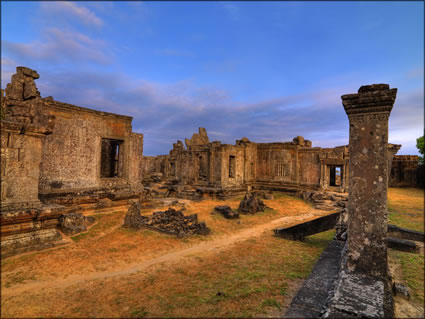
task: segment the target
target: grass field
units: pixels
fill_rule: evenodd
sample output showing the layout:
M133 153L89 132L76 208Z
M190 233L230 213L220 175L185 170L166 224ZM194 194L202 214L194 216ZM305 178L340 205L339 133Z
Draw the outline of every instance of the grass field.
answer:
M398 226L418 231L424 232L424 190L415 188L389 188L388 199L389 222ZM419 254L415 254L390 250L389 253L393 261L400 263L402 272L402 276L405 282L411 290L412 296L412 301L423 308L424 302L424 256L423 251Z
M239 220L226 220L222 216L211 213L215 205L228 205L236 209L239 203L237 199L225 201L206 200L187 204L185 214L198 213L198 220L205 221L212 235L187 237L182 239L146 230L136 231L120 228L126 213L122 211L96 216L97 223L86 233L74 236L71 244L58 249L19 256L2 260L2 282L1 317L218 317L278 317L283 313L302 282L308 275L317 259L335 233L330 231L308 237L305 242L296 242L274 237L272 230L275 225L281 227L322 216L330 212L314 210L311 205L297 198L283 195L265 202L271 209L256 215L245 215ZM418 229L423 226L423 193L410 190L389 189L389 203L391 210L391 222L403 227L412 222L409 214L415 213L413 225ZM417 300L423 300L423 255L404 255L400 252L399 259L403 266L403 273ZM418 212L422 204L422 220ZM146 210L142 214L149 214L154 210Z

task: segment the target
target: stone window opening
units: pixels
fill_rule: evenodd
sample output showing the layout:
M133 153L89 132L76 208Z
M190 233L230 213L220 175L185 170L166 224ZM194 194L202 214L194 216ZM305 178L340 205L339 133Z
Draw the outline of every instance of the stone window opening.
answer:
M276 175L279 177L284 177L285 175L285 164L277 164L276 167Z
M231 155L229 157L229 178L235 178L236 162L235 164L236 160L235 156Z
M251 177L255 177L255 168L254 163L250 163L250 171Z
M330 184L328 185L332 186L337 187L343 186L341 185L342 179L342 167L340 166L330 166L330 178L329 180Z
M101 157L101 178L122 177L123 165L122 166L123 160L123 140L110 139L102 138Z

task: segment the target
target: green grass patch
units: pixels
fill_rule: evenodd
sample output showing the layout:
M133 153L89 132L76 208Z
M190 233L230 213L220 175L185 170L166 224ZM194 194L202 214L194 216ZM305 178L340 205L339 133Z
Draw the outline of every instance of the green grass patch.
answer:
M281 310L281 304L279 302L272 298L268 298L264 300L261 305L263 309L263 307L275 307L279 310Z
M403 272L403 276L412 292L414 297L422 304L424 303L424 254L415 254L404 252L397 252L397 256L398 256L401 263Z

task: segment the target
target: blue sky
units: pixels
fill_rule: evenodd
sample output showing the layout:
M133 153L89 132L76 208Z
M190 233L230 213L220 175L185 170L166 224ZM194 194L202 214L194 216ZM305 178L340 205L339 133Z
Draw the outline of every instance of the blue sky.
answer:
M144 155L167 154L175 141L190 137L200 126L206 128L210 139L232 144L243 136L257 142L290 141L294 136L301 135L313 142L313 146L328 147L348 144L348 119L341 104L341 95L356 92L361 85L386 82L400 91L390 118L389 142L403 145L398 154L417 154L415 139L424 133L424 2L94 2L7 2L1 1L1 67L1 88L5 87L18 65L28 66L38 71L40 78L36 83L43 97L51 95L57 100L95 109L133 116L133 130L144 134Z

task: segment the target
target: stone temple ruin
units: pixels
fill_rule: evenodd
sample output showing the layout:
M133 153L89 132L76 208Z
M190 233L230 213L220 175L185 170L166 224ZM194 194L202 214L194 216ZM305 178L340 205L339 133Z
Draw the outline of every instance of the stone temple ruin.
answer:
M2 255L10 255L28 250L44 248L60 243L61 236L57 230L60 216L76 210L93 209L105 203L110 206L126 205L129 198L138 198L142 192L140 163L142 159L143 145L143 135L132 132L130 117L92 110L56 101L51 97L41 98L34 81L40 77L37 72L25 67L17 67L17 71L1 96L1 234Z
M178 211L159 212L150 218L140 215L140 204L151 199L169 196L197 200L207 197L225 199L251 191L283 191L311 200L320 208L340 209L334 216L320 222L323 229L337 224L337 237L343 241L333 241L320 260L330 272L321 274L321 281L314 281L315 266L310 280L293 300L287 316L323 316L328 317L351 316L382 317L388 315L387 236L386 194L388 183L398 186L416 186L418 173L417 157L409 156L395 156L401 145L388 144L388 118L395 100L397 90L382 84L361 87L357 94L343 95L342 101L350 123L350 145L327 148L313 147L312 142L299 136L288 142L256 143L244 137L232 145L209 140L206 130L202 128L189 139L175 142L168 155L143 156L143 135L132 131L131 117L93 110L57 101L50 97L42 98L34 82L40 77L37 72L25 67L19 67L1 96L1 256L8 256L31 250L47 248L63 243L61 232L67 234L83 231L94 221L83 214L100 210L131 207L124 224L139 227L152 227L168 233L176 232L164 226L174 222L179 228L178 234L208 233L209 229L192 215L187 217ZM298 239L295 227L291 236ZM310 299L309 293L320 299Z

